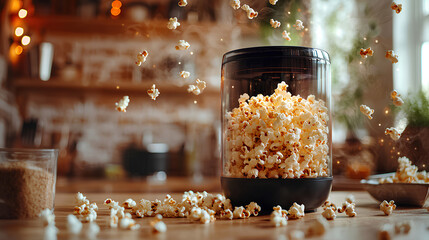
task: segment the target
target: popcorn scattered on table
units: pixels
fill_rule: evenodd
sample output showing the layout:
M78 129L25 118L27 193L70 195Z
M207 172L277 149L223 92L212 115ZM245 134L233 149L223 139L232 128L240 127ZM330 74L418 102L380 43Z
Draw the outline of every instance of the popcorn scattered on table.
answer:
M120 220L126 217L125 210L125 208L120 206L119 207L119 203L109 198L108 198L104 201L104 205L105 205L110 209L110 213L109 226L112 228L117 228L120 221Z
M242 9L245 11L246 11L248 19L252 19L258 16L258 12L254 11L254 9L253 9L248 5L247 4L243 4L241 8Z
M378 237L379 240L391 240L392 238L393 226L390 224L384 224L379 228Z
M169 20L167 24L167 28L171 30L177 29L177 26L178 28L181 24L177 21L177 17L173 17L175 18L169 18Z
M96 237L100 231L100 228L96 222L90 222L88 227L85 233L85 234L88 239L96 239Z
M270 19L270 24L273 28L277 28L281 26L281 23L279 21L272 19Z
M367 56L373 56L374 51L369 47L370 48L365 49L361 48L360 50L360 54L363 59L367 58Z
M287 215L283 214L283 212L281 212L286 210L283 210L281 211L274 209L270 216L270 222L276 227L285 226L287 225L287 221L288 219ZM276 208L275 206L274 208ZM281 207L280 208L281 210Z
M226 210L220 212L220 218L223 219L227 219L232 220L233 218L233 213L230 209L226 209Z
M78 192L76 196L76 205L74 208L74 214L77 215L82 222L91 222L95 220L96 220L98 207L95 202L91 203L89 201L82 193Z
M240 7L240 0L230 0L230 6L235 10L239 9Z
M69 232L76 235L80 233L82 229L82 223L78 220L76 216L72 214L69 214L67 217L67 228Z
M126 209L131 209L135 207L136 206L136 202L132 199L130 198L126 200L122 203L122 207L124 207Z
M156 99L160 94L159 90L157 89L155 84L153 84L151 89L147 90L147 93L151 98L152 99L155 101Z
M305 239L305 233L303 231L295 229L288 231L288 239L291 240L300 240Z
M291 39L289 35L291 33L288 33L285 29L282 33L282 36L285 40L290 41L291 41Z
M396 205L395 205L393 200L392 200L389 202L388 203L385 199L380 205L380 210L384 212L385 215L390 215L393 211L394 210L396 209Z
M126 112L126 110L130 101L129 96L123 96L123 98L118 101L120 102L115 103L116 107L116 110L122 112Z
M394 89L391 93L391 98L393 102L394 105L397 106L402 106L404 102L401 98L400 96L402 96L395 90Z
M292 26L295 28L297 28L295 29L299 31L305 28L304 27L304 26L302 21L300 20L296 20L296 23Z
M336 218L336 214L335 210L337 209L331 207L327 207L322 213L322 216L328 220L333 220Z
M393 63L397 63L398 61L398 55L395 54L393 50L388 50L385 55L385 59L386 58L392 62Z
M187 6L188 2L187 4L187 0L179 0L178 2L178 6L183 7Z
M242 219L249 218L251 214L250 212L243 207L242 206L240 207L235 207L233 213L233 217L236 219Z
M181 77L185 79L189 77L190 77L190 72L186 71L181 71L180 74Z
M140 228L140 225L138 224L136 224L135 220L132 219L132 215L129 213L125 213L123 218L120 219L119 223L119 227L122 229L136 230Z
M345 212L347 216L351 217L355 217L357 215L355 211L355 205L354 203L350 203L346 201L342 204L342 208L338 208L338 212L340 213Z
M356 202L355 196L351 194L347 195L347 196L345 200L347 202L351 204L355 203L353 204L357 203Z
M418 172L418 167L414 165L413 166L411 162L408 158L404 156L405 157L399 157L398 160L398 168L394 176L389 177L385 178L380 178L379 181L380 184L387 183L429 183L429 175L426 171L422 171Z
M391 7L392 11L393 9L398 15L402 10L402 4L397 4L394 2L392 2Z
M298 219L304 217L305 213L304 212L304 208L305 208L304 204L299 205L295 201L288 211L288 217L292 219Z
M307 230L307 235L308 237L319 236L324 235L328 228L329 228L329 224L325 218L320 216L317 217L317 218L310 222L309 228Z
M371 109L371 108L367 106L362 104L361 106L360 104L360 111L370 119L374 118L372 116L373 112L374 114L374 109Z
M248 205L246 205L246 210L255 216L259 216L258 215L261 210L261 208L256 202L252 202Z
M327 125L328 118L327 109L322 100L316 100L312 94L306 99L299 96L292 96L287 90L287 83L281 82L271 96L258 95L251 98L245 93L239 99L239 106L231 111L226 113L227 127L226 145L227 151L224 164L224 175L229 177L266 178L294 178L328 176L328 154L327 135L329 131Z
M195 85L190 85L188 86L188 90L186 90L190 93L192 92L193 94L197 95L201 94L206 87L206 82L201 80L197 79Z
M52 210L48 208L46 208L39 213L39 217L42 219L44 226L51 225L55 225L55 216Z
M394 225L396 235L397 234L408 234L410 231L412 227L412 222L408 221L403 221L405 222L401 222L397 223Z
M275 5L276 4L278 0L269 0L269 1L271 5Z
M322 207L325 211L327 208L331 208L334 209L335 212L337 209L336 205L335 204L330 202L331 201L325 201L323 205L322 206Z
M137 59L135 63L137 66L141 66L143 62L144 63L145 62L149 54L148 51L145 50L141 52L137 55Z
M58 228L53 225L50 224L45 227L44 228L44 234L43 239L46 240L55 240L57 239L57 235L59 231Z
M390 128L386 128L385 131L385 135L389 135L391 138L392 139L396 141L400 139L402 131L401 133L397 128L392 127Z
M150 222L150 226L152 227L152 231L155 233L163 233L167 231L167 227L165 223L162 220L162 216L159 214L157 214L154 220Z
M175 47L176 50L186 50L190 48L190 44L184 40L179 40L178 44Z

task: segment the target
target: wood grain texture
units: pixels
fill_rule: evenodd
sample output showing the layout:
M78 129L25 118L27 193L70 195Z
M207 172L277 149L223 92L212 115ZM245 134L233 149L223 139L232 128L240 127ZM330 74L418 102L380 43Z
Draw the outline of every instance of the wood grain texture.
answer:
M289 220L287 226L275 228L269 223L269 216L261 216L235 220L218 220L213 223L205 225L190 221L185 218L164 218L167 228L167 233L153 234L149 225L151 217L135 219L142 227L136 231L108 228L109 211L102 203L108 197L120 202L130 198L137 200L143 198L151 200L164 198L167 193L84 193L91 202L96 202L99 207L97 222L101 229L97 239L155 239L159 240L168 239L235 239L239 240L270 239L287 239L287 235L291 230L296 229L305 231L311 221L321 214L321 207L317 212L307 213L303 219L295 220ZM329 222L330 227L325 235L310 239L377 239L378 230L381 225L388 223L394 223L409 220L413 222L412 231L407 235L396 235L393 239L429 239L429 211L423 208L405 208L399 207L389 216L385 216L378 208L379 203L370 197L368 193L361 191L353 192L335 191L330 194L330 200L338 205L342 203L347 195L351 192L356 198L357 204L356 209L358 216L351 218L343 214L338 214L336 219ZM42 222L36 218L32 220L0 220L0 239L43 239L44 231ZM85 231L89 224L84 224L81 234L77 236L70 235L66 229L66 216L72 213L75 193L65 193L59 192L56 196L55 206L56 226L59 230L58 239L85 239ZM181 199L181 194L171 194L176 199Z

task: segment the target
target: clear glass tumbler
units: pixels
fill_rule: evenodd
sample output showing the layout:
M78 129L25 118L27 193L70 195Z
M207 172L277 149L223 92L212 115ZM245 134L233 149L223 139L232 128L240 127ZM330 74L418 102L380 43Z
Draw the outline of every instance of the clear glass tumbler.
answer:
M327 199L331 188L332 178L331 164L330 61L328 53L323 50L303 47L279 46L240 49L229 52L223 56L221 81L222 103L222 189L234 205L245 205L255 200L266 211L271 211L273 206L279 205L288 209L294 202L305 205L306 211L315 210Z
M0 148L0 219L16 219L35 218L44 209L48 208L53 210L54 205L56 178L58 150L54 149L14 149Z

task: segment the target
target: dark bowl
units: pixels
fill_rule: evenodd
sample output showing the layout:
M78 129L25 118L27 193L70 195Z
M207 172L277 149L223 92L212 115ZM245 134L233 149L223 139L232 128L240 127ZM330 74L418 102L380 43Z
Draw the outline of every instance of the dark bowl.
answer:
M384 200L391 201L389 200L394 200L396 205L401 206L412 206L423 207L429 195L429 183L387 183L379 184L379 179L395 175L392 172L387 174L382 174L374 175L370 176L368 180L361 180L361 183L371 196L375 199L381 202Z
M221 177L221 183L223 191L226 197L230 199L233 206L244 206L253 201L262 207L262 214L267 214L271 213L273 207L279 205L285 209L289 209L291 205L295 202L299 204L304 204L306 212L314 211L324 203L328 198L331 189L332 181L332 177L314 178L284 179L260 179L238 178Z

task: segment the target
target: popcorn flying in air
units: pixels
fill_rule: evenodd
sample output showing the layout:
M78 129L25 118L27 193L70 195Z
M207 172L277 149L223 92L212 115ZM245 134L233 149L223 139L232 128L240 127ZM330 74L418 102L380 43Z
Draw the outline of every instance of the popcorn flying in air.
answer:
M122 112L126 112L126 110L130 101L129 97L128 96L124 96L123 98L118 101L120 102L115 103L116 107L116 110Z
M187 6L188 2L187 4L187 0L179 0L178 5L178 6L183 7Z
M400 139L401 133L397 128L392 127L390 128L386 128L385 133L385 135L389 135L392 139L396 141Z
M273 28L277 28L281 26L281 23L279 21L272 19L270 19L270 24Z
M392 101L395 106L402 106L404 102L401 98L399 93L395 90L394 89L391 93L391 97Z
M145 50L141 52L137 55L137 59L135 63L137 66L141 66L143 62L144 63L145 62L147 57L148 57L149 54L147 50Z
M285 30L282 32L282 36L285 40L290 41L291 41L291 39L288 32Z
M167 24L167 28L172 30L177 29L178 26L180 26L180 24L177 20L177 17L173 17L175 18L170 18Z
M372 116L373 112L374 114L374 109L372 109L369 107L365 105L360 105L360 111L370 119L374 118Z
M246 4L243 4L241 8L242 9L245 11L246 11L248 19L252 19L258 16L258 12L254 11L254 9L250 8L250 6Z
M153 84L151 89L147 90L148 95L154 100L156 100L156 99L160 94L159 90L156 88L155 84Z
M269 1L271 5L275 5L276 4L278 0L269 0Z
M175 47L176 50L186 50L190 48L190 44L184 40L179 40L178 44Z
M402 4L397 4L394 2L392 2L391 7L392 11L393 9L398 15L402 10Z
M373 56L374 51L369 47L370 48L365 49L361 48L360 50L360 54L363 59L367 58L367 56Z
M186 91L191 92L196 95L197 95L201 94L206 87L206 82L205 82L201 80L197 79L195 85L190 85L188 86L188 90Z
M240 7L240 0L230 0L230 6L235 10L239 9Z
M397 63L398 61L398 55L395 54L393 50L388 50L386 53L385 58L389 60L393 63Z
M295 29L299 31L305 28L304 27L304 26L302 21L300 20L296 20L296 23L292 26L295 28L297 28Z
M189 77L190 77L190 72L186 71L181 71L180 74L181 77L185 79Z

